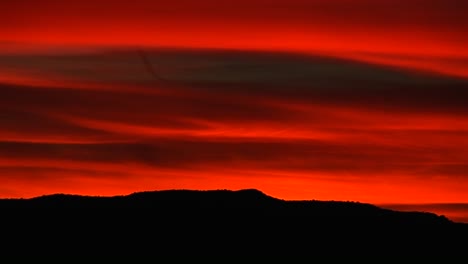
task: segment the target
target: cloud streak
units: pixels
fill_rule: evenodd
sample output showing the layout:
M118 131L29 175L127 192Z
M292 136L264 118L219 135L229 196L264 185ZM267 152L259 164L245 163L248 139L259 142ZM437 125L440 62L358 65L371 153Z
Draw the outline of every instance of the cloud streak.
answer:
M300 52L335 56L369 62L464 77L468 76L467 68L466 29L468 21L463 11L467 8L466 4L457 0L372 1L368 0L345 1L301 0L271 2L262 0L246 1L216 1L210 0L201 2L188 0L162 1L136 0L131 3L118 3L108 0L99 0L92 3L77 1L62 3L52 0L23 0L1 4L0 41L4 42L3 49L12 52L20 50L58 52L62 50L79 49L85 46L124 46L206 48Z
M259 188L273 195L287 199L319 199L356 200L375 203L466 202L468 131L465 80L423 75L330 58L300 56L296 54L216 51L152 50L147 55L170 81L149 80L145 74L133 75L133 81L124 82L119 75L111 72L101 78L99 74L78 75L77 83L93 83L92 87L71 84L52 87L25 83L2 85L0 139L0 176L3 180L1 197L29 197L46 193L61 192L101 195L111 195L150 189L181 188ZM57 76L57 80L65 80L76 71L93 72L94 65L104 57L101 67L137 69L139 62L129 50L95 55L55 55L53 64L49 58L22 55L18 61L27 72L30 59L38 65L45 59L47 67L36 69ZM405 198L395 195L407 191Z

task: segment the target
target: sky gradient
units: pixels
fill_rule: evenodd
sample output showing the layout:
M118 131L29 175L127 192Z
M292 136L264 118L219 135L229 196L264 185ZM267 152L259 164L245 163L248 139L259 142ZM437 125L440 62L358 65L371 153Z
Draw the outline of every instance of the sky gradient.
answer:
M287 199L348 200L408 208L430 208L466 222L468 195L468 91L468 18L464 13L468 6L461 1L340 0L238 1L153 1L137 0L130 3L110 0L86 1L19 0L0 3L0 197L30 197L53 193L68 193L94 195L115 195L147 190L176 189L228 189L257 188L272 196Z

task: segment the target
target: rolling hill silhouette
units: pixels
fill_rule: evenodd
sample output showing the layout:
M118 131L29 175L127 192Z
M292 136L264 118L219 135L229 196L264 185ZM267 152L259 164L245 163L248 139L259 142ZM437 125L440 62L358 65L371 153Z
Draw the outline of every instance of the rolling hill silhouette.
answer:
M442 216L424 212L402 212L384 209L368 204L353 202L319 201L286 201L275 198L253 189L239 191L219 190L208 191L174 190L135 193L127 196L97 197L57 194L29 199L0 199L2 248L4 253L21 251L25 255L49 255L62 254L85 255L165 255L186 256L201 255L214 256L264 255L268 256L295 255L313 256L320 255L370 255L374 254L397 255L411 254L425 256L454 254L461 255L467 251L468 225L453 222Z

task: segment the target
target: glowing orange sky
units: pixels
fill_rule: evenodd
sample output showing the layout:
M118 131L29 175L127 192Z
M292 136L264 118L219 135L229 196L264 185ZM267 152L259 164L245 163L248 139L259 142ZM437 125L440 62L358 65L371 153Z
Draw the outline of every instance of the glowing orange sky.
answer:
M0 3L0 151L0 197L29 197L56 192L98 195L112 195L145 190L178 188L201 189L225 189L258 188L270 195L286 199L352 200L375 203L468 203L468 47L466 5L460 1L382 0L196 1L87 1L19 0ZM146 50L148 58L164 81L157 80L148 72L136 51L137 47Z

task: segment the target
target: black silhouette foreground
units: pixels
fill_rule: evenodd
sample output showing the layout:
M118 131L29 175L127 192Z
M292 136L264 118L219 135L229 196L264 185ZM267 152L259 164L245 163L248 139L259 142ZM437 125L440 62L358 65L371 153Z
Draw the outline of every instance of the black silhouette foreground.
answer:
M352 202L316 201L285 201L268 196L257 190L230 191L226 190L207 191L172 190L136 193L127 196L105 197L91 197L59 194L29 199L14 199L0 200L2 254L43 255L72 254L78 256L96 254L114 256L124 255L181 256L205 255L210 256L249 256L253 255L276 256L341 256L358 255L367 256L376 254L389 256L396 255L465 255L468 249L468 224L455 223L442 216L421 212L401 212L383 209L372 205Z

